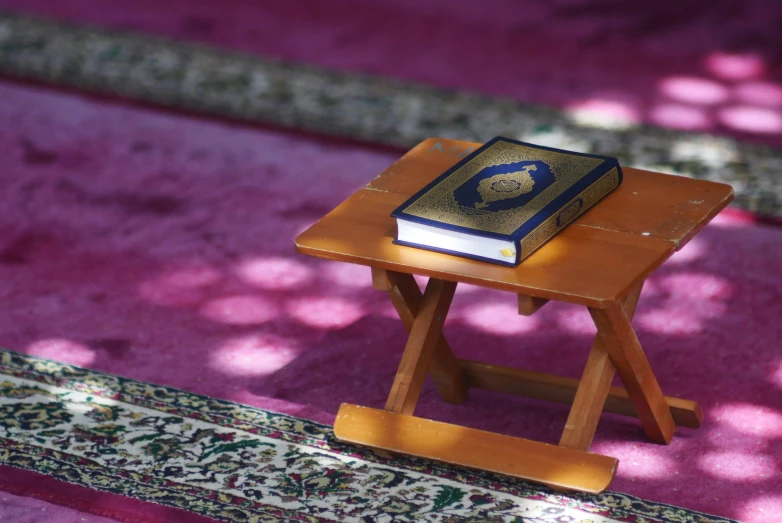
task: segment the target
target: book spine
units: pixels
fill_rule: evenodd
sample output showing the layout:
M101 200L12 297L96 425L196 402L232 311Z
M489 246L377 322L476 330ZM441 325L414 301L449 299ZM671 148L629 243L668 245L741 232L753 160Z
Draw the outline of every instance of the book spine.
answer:
M618 187L621 182L621 174L618 167L614 167L607 172L561 208L558 212L549 217L529 233L520 239L518 251L519 255L519 262L530 255L565 227L604 197Z

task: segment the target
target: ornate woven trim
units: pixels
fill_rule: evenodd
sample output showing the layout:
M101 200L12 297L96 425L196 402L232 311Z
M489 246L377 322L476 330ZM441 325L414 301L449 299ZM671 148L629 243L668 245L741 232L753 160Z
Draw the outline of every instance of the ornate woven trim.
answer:
M730 520L614 493L597 496L557 494L541 487L497 475L404 458L384 461L369 451L336 443L329 426L238 404L126 379L9 351L0 351L0 463L42 473L74 484L174 507L227 522L296 521L511 521L533 523L572 521L599 523L736 523Z

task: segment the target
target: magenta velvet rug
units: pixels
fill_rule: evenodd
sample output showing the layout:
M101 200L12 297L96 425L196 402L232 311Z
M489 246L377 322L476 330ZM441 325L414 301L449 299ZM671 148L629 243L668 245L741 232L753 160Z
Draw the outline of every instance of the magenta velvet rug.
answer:
M569 109L586 117L595 112L633 123L647 123L664 127L712 132L782 146L782 34L777 30L782 24L782 7L777 0L681 0L674 4L623 0L489 0L484 2L432 0L301 0L293 2L182 0L128 0L108 4L100 0L0 0L0 7L113 29L139 31L347 71L359 71L440 86L470 90Z
M292 242L297 233L387 166L396 156L349 145L171 116L7 84L0 87L0 150L5 160L0 215L2 293L6 313L0 319L0 338L6 348L329 423L342 401L382 407L406 336L383 294L372 290L366 268L317 261L294 254ZM621 459L614 490L750 522L770 521L782 508L780 485L782 374L777 303L782 293L782 231L730 216L720 217L648 282L637 316L639 336L667 394L696 399L705 409L704 425L699 431L681 430L670 447L647 443L638 422L607 416L598 429L594 450ZM458 291L446 330L458 355L579 377L594 330L585 311L563 306L548 306L531 319L517 316L512 296L463 286ZM419 410L422 416L554 442L566 418L566 408L476 390L462 407L445 405L428 385Z
M4 520L16 523L38 523L45 522L68 523L112 523L116 520L86 513L60 505L3 492L0 496L1 515Z
M0 223L2 293L7 313L0 318L0 344L11 349L330 423L341 401L382 407L405 336L383 294L372 291L367 270L306 259L292 253L294 235L392 162L396 154L335 142L175 117L6 83L0 89L0 150L4 159ZM598 109L635 121L721 133L780 146L782 96L778 2L681 2L669 7L602 1L599 17L569 2L548 3L510 11L510 1L487 4L431 2L306 2L304 8L236 0L224 3L184 0L163 3L135 0L108 7L97 1L1 0L0 5L110 27L140 30L341 69L364 71L585 110ZM721 217L651 280L643 295L635 325L666 393L699 400L707 417L700 431L681 430L669 448L648 444L636 422L607 416L599 427L594 449L621 459L614 490L750 522L776 522L782 510L782 356L778 318L782 283L782 232L732 215ZM460 287L447 329L457 354L578 377L593 330L587 314L572 308L548 306L532 319L516 316L512 296ZM465 407L445 406L430 387L422 398L421 415L554 442L566 417L566 409L475 390Z

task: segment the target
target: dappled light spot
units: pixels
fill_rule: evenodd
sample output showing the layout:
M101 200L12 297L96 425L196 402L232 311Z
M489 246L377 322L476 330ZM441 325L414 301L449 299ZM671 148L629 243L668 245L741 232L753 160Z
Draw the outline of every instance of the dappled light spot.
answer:
M782 438L782 405L777 409L746 403L730 403L713 408L710 414L711 417L715 417L722 424L726 425L743 434L768 439Z
M652 122L661 125L679 129L690 130L694 130L705 129L711 126L711 120L707 112L702 109L685 105L673 104L661 104L651 109L649 116Z
M666 309L650 311L637 315L638 323L644 330L661 334L694 334L700 332L703 328L703 320L697 313L693 313L690 308L678 308L674 309Z
M529 269L536 269L545 271L554 264L559 264L568 254L571 248L567 241L563 241L556 236L547 243L545 248L537 250L527 258L525 258L524 263L525 267Z
M191 288L204 287L212 285L219 281L222 277L222 273L219 269L205 265L196 265L198 266L187 267L174 270L165 274L158 279L158 282L167 285L185 288Z
M670 77L660 81L659 90L672 99L681 102L703 105L709 105L718 104L727 100L729 96L729 90L721 84L715 81L702 78L692 77Z
M290 315L303 324L318 328L335 329L346 327L361 318L365 313L364 308L353 301L336 297L320 297L315 296L294 299L288 302L287 311Z
M746 53L744 54L739 54L716 52L708 56L705 60L705 66L711 74L719 78L727 80L745 80L757 78L765 72L765 64L762 58L755 54Z
M597 99L589 99L569 105L566 109L572 120L580 125L611 129L621 129L631 127L638 124L641 118L637 109L629 104L613 100Z
M739 85L734 88L734 96L740 101L748 104L772 107L778 107L782 106L782 85L769 82L747 82Z
M760 522L762 521L775 522L779 521L779 516L782 515L782 494L778 493L767 493L763 490L759 489L756 494L747 499L739 509L737 516L739 520L744 521Z
M340 286L354 288L367 288L372 286L372 279L371 270L365 266L355 264L330 262L322 265L319 275Z
M714 451L703 455L698 458L698 468L703 472L711 476L725 480L745 482L766 482L779 471L773 457L760 454L752 454L733 451Z
M291 362L297 355L298 351L291 341L281 338L265 334L256 334L231 339L227 341L210 354L209 366L223 373L234 376L253 377L268 375L279 370Z
M249 295L240 295L220 298L207 302L201 309L201 314L205 317L216 322L232 325L257 325L273 320L279 316L279 305L273 301L259 296Z
M675 253L666 263L668 265L680 265L689 263L702 258L706 251L706 245L698 237L692 240L679 251Z
M596 334L596 327L587 309L584 307L569 305L563 310L558 312L557 317L557 321L559 326L569 332L580 335L593 336Z
M657 280L659 296L666 298L664 304L656 309L639 311L636 317L638 325L647 331L662 334L694 334L702 331L705 322L723 315L727 309L725 301L733 292L727 280L710 275L689 273L680 273Z
M534 317L519 316L517 303L513 302L508 304L492 303L475 304L464 308L459 315L464 322L475 328L485 332L504 335L510 335L530 332L536 329L539 321Z
M266 289L287 289L299 287L311 279L311 270L304 264L292 258L278 257L254 258L243 261L236 267L236 274L243 281L251 285Z
M719 120L724 124L736 130L766 134L782 132L782 115L778 112L772 109L747 106L737 106L725 108L719 111L718 116Z
M713 300L719 298L727 299L733 293L733 288L730 282L724 278L708 274L703 274L691 272L681 272L667 276L658 280L658 286L662 289L668 292L669 296L685 299L690 299L698 301L699 303L703 300Z
M635 442L612 441L614 442L601 442L595 443L591 450L593 452L620 457L620 465L617 470L617 477L636 479L665 479L671 477L678 466L666 448L639 445Z
M28 346L25 352L28 354L76 365L85 366L93 363L96 356L95 351L86 345L71 340L55 338L36 341Z

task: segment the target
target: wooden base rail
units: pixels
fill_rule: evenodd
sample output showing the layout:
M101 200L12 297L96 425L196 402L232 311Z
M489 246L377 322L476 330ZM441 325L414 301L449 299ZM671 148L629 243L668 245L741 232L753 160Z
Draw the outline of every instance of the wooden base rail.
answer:
M341 404L334 426L334 432L338 440L368 447L485 470L546 484L555 488L595 493L603 492L613 479L619 461L615 458L573 449L420 418L351 404Z
M458 363L462 370L464 378L468 387L474 387L570 405L573 403L579 383L579 379L575 379L461 359L457 359ZM694 401L665 396L665 400L677 426L695 429L700 427L703 417L700 406ZM637 418L635 409L625 389L618 387L611 387L603 411Z

